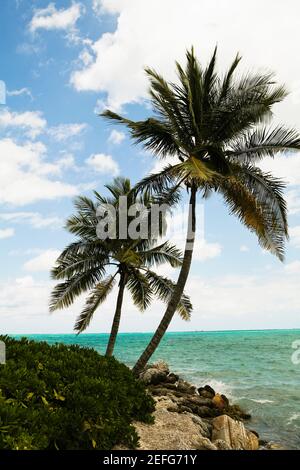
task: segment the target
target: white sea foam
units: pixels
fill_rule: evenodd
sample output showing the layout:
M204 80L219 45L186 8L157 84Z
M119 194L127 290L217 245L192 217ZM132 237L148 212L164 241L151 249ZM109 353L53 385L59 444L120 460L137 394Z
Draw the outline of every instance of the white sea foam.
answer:
M212 378L212 379L207 378L202 380L198 381L198 386L201 387L207 384L211 386L215 391L217 393L223 394L227 396L229 398L233 398L232 388L227 384L222 381L217 380Z
M299 412L297 413L293 413L289 419L288 419L287 423L290 424L294 421L298 420L299 418L300 420L300 414Z
M265 399L255 399L249 398L249 400L253 401L253 402L261 404L274 403L274 401L273 400Z

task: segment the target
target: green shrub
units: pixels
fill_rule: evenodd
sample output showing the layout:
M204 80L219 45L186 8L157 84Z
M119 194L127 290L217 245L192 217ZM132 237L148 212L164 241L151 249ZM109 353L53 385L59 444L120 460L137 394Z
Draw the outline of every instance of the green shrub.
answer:
M0 449L13 449L18 450L32 449L111 449L116 443L122 443L130 447L135 447L139 441L131 421L138 420L152 423L153 400L146 393L142 384L136 381L128 368L114 359L102 357L94 350L73 345L58 344L51 346L44 342L30 341L24 338L18 341L11 338L0 336L0 340L5 341L6 345L7 363L0 366Z

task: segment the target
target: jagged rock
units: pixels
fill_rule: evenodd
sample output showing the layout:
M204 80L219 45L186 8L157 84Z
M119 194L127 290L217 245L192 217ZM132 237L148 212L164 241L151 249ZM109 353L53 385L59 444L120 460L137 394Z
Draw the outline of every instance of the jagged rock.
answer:
M269 442L265 445L263 449L266 450L287 450L284 447L277 443L270 441L272 442Z
M226 414L230 416L231 418L239 420L248 420L251 418L251 414L247 413L246 413L237 405L229 405L226 410Z
M146 366L146 368L141 372L140 376L140 380L146 384L147 385L152 385L150 384L156 385L165 382L169 373L169 368L167 364L163 361L160 361L156 363L151 365Z
M188 406L192 405L193 407L194 405L201 406L205 406L212 407L212 400L210 399L198 396L197 395L195 396L188 395L177 399L178 403L186 404Z
M206 398L213 398L215 396L215 392L213 388L208 385L203 386L205 387L199 387L198 390L199 395Z
M195 394L196 392L196 387L187 382L183 380L179 379L178 383L177 384L177 389L178 391L190 394Z
M200 418L200 417L193 414L190 415L192 420L201 427L201 435L210 439L212 434L212 426L207 420Z
M141 381L145 383L146 385L153 384L153 385L158 384L165 381L167 377L166 373L158 369L154 368L150 368L146 370L140 375L140 377Z
M202 437L200 437L199 440L199 447L197 447L197 450L218 450L217 446L211 442L208 438Z
M171 390L165 387L164 388L164 384L160 384L159 386L149 386L148 389L154 397L155 396L177 396L174 394L176 393Z
M167 377L166 381L163 385L163 387L168 389L171 390L177 390L177 384L175 383L170 383L167 381L168 377Z
M146 384L147 385L156 385L162 383L166 381L170 371L168 365L163 361L158 361L157 363L149 365L144 369L140 375L140 380Z
M198 392L201 397L208 398L212 399L214 396L211 392L208 391L203 388L198 388Z
M223 394L221 394L221 399L222 397L224 404L225 402L225 407L226 409L229 405L229 401L227 397Z
M225 409L228 407L228 403L229 405L227 398L225 401L223 398L219 393L216 393L214 397L212 398L212 402L216 408L217 408L221 410Z
M179 376L177 374L171 373L167 376L166 382L172 384L174 384L179 380Z
M168 364L164 361L160 360L152 365L152 367L157 369L167 374L167 376L170 372Z
M156 409L165 409L169 411L170 412L178 412L178 407L176 403L171 399L167 397L159 397L155 398L156 405Z
M221 440L225 442L231 449L236 450L257 450L259 447L259 440L257 436L245 428L244 424L240 421L233 420L233 419L226 415L222 415L215 418L212 422L213 426L212 435L212 442Z
M215 390L209 385L205 385L204 388L205 390L213 394L214 396L215 394Z
M215 417L216 416L216 412L212 409L207 406L199 406L197 409L197 411L195 411L198 416L205 418L211 417Z
M138 422L134 423L135 427L140 439L139 443L140 445L139 449L144 450L191 450L212 448L214 451L218 448L212 444L207 437L202 436L202 427L192 419L190 415L186 414L171 413L162 408L157 408L154 414L155 420L154 424L147 424Z
M178 408L178 412L181 413L187 413L185 412L192 414L193 412L193 410L189 407L184 405L180 405Z
M219 440L214 441L214 445L216 446L218 450L232 450L232 449L229 445L228 443L223 440L219 439Z
M155 425L147 425L143 423L134 423L140 437L141 449L165 450L172 449L178 450L193 449L219 450L242 449L253 450L259 448L259 438L257 434L246 429L241 421L252 417L243 411L238 405L230 405L228 398L224 395L215 392L213 388L207 385L198 389L175 374L169 372L168 365L162 361L145 368L140 377L147 385L147 389L156 402L156 409L154 413Z

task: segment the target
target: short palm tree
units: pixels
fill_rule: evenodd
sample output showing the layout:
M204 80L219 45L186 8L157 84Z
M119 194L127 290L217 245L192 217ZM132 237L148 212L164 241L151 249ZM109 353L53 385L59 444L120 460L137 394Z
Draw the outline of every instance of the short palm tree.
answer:
M225 75L221 77L216 72L216 49L206 68L202 68L191 49L187 54L187 63L184 69L177 62L178 83L170 83L152 69L145 69L150 81L150 96L155 115L143 121L133 121L106 110L102 116L127 126L133 139L161 158L174 156L174 164L169 164L159 173L148 176L137 185L136 190L147 190L161 201L172 205L179 201L182 188L188 189L190 200L189 227L183 261L175 289L162 319L153 337L133 369L137 375L154 352L171 321L187 280L190 268L195 237L196 219L196 193L205 198L212 192L221 193L231 213L237 215L241 222L258 236L259 243L283 260L285 238L288 234L286 206L283 196L284 186L283 182L262 171L256 164L264 157L300 148L300 138L295 130L279 126L271 129L267 127L272 114L272 106L283 100L286 95L285 87L274 84L273 74L249 74L239 77L234 74L241 58L237 56Z
M78 197L75 203L78 212L67 221L67 229L73 234L79 236L78 240L71 244L61 253L52 272L52 277L57 280L65 280L53 289L50 304L50 311L70 306L74 302L75 298L85 292L90 291L85 305L75 324L75 330L79 333L85 330L89 324L97 308L104 302L116 283L118 277L118 293L114 317L106 352L107 356L112 356L120 322L125 287L130 291L134 303L141 311L145 310L150 304L153 298L157 298L166 302L170 300L175 284L169 279L154 272L151 267L164 263L168 263L173 267L181 267L182 255L178 249L167 242L157 245L154 240L108 238L104 240L98 238L96 231L99 218L97 210L100 206L107 207L107 204L116 208L118 222L118 208L120 196L128 196L128 207L135 202L142 204L146 208L150 208L149 199L146 193L133 200L134 196L128 179L116 178L112 184L106 186L112 197L104 198L95 191L95 202L86 197ZM176 309L184 320L189 320L192 306L188 297L183 293Z

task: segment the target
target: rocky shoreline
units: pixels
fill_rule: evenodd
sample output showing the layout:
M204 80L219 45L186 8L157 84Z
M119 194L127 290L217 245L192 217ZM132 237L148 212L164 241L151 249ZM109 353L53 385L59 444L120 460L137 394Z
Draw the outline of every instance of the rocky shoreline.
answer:
M133 423L140 438L139 443L141 450L241 450L280 449L280 446L260 441L258 434L254 431L245 426L244 422L249 422L251 415L242 410L238 405L230 403L225 395L217 393L209 385L197 388L170 371L168 365L161 361L155 364L148 365L140 376L140 380L146 384L148 392L152 395L156 403L156 408L153 414L155 421L153 425L137 422Z

